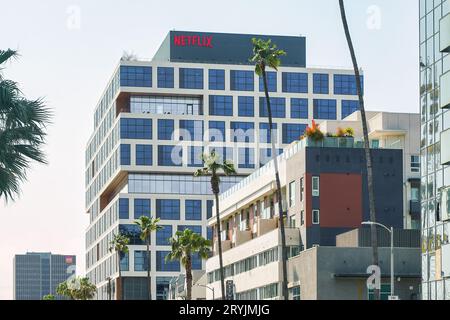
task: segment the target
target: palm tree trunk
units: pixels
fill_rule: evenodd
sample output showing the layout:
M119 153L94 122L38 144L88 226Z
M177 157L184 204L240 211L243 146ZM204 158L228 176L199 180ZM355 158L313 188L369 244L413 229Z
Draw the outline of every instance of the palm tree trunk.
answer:
M185 265L186 271L186 287L187 295L186 299L188 300L192 300L192 262L190 252L187 257L186 266Z
M350 33L343 0L339 0L341 16L347 41L351 56L356 79L356 84L360 107L362 125L363 129L364 141L365 156L367 171L367 178L369 202L369 210L371 222L376 222L376 217L374 193L372 161L370 147L369 143L367 123L361 84L360 74L355 52ZM371 226L372 265L379 266L378 255L378 249L376 227L373 223ZM380 300L380 292L379 288L375 288L374 293L375 300Z
M150 263L150 234L147 240L147 270L148 288L148 296L149 300L152 300L151 287L151 280Z
M279 171L277 159L277 155L275 145L274 132L272 114L268 89L266 72L264 66L262 71L267 108L268 115L269 121L269 137L271 141L271 147L272 159L274 164L276 184L276 192L278 201L279 215L279 226L281 241L281 247L282 277L281 290L283 300L288 300L287 275L287 255L285 234L284 219L284 215L282 205L282 201L281 184L279 175Z
M214 172L211 178L212 191L214 193L216 205L216 225L218 245L219 261L219 266L221 286L222 300L225 300L225 285L223 263L222 247L221 236L220 219L219 200L219 183L218 178Z

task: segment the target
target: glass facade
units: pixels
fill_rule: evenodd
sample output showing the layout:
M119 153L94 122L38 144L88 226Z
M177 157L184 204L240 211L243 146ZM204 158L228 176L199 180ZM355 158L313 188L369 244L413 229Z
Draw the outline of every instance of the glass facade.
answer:
M142 119L124 118L120 120L120 135L121 139L152 139L152 119Z
M270 100L271 109L273 118L286 118L286 100L285 98L281 98L271 97ZM260 117L268 117L268 113L266 103L266 98L264 97L260 97L260 101L259 114Z
M342 104L341 117L343 119L346 117L359 110L359 101L351 100L342 100Z
M179 71L179 83L180 88L187 89L203 89L203 69L197 68L180 68Z
M337 109L336 100L328 99L314 99L313 102L314 119L329 120L336 120L337 118Z
M291 101L291 118L298 119L308 119L308 99L304 98L292 98Z
M148 96L132 95L130 98L130 112L136 114L145 114L174 115L203 115L203 106L201 98L191 97L169 96Z
M126 87L152 87L152 67L132 66L120 66L120 85Z
M231 96L224 96L210 95L209 98L209 115L222 116L233 116L233 97Z
M158 88L174 88L174 68L170 67L158 67L157 69L158 83Z
M420 0L420 54L421 60L420 83L421 107L421 153L420 157L421 169L421 213L422 235L422 300L438 300L443 299L450 300L449 288L450 284L448 279L450 270L448 253L450 224L441 214L442 202L442 194L450 184L450 168L441 164L441 148L448 148L448 145L441 146L441 132L450 129L450 117L449 110L441 108L441 102L439 98L443 90L450 90L450 88L440 86L440 80L442 75L450 71L450 58L448 53L441 52L439 38L444 37L443 32L448 36L450 30L440 30L440 20L450 13L450 0Z
M233 91L254 91L254 71L235 70L231 70L230 75L230 89Z
M209 90L225 90L225 70L217 69L210 69L209 72Z
M339 95L357 95L357 93L356 80L355 75L342 75L336 74L338 75L334 75L334 94ZM362 88L364 89L364 79L362 75L361 77L360 75Z
M238 116L243 117L254 117L254 99L253 97L243 96L239 96L238 99Z
M268 71L266 72L267 78L266 76L267 80L268 91L271 92L277 92L277 73L272 71ZM264 92L264 82L262 77L260 77L259 80L259 90L260 92Z
M282 75L282 91L286 93L308 93L308 74L306 73L299 73L283 72Z

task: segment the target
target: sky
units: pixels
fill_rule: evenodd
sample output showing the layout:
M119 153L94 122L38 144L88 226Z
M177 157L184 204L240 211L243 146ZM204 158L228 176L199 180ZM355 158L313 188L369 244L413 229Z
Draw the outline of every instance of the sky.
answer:
M26 97L32 99L42 97L54 113L53 123L49 128L48 143L44 150L48 154L49 166L33 164L18 201L5 204L0 198L0 299L13 299L13 254L35 251L77 255L77 274L84 274L84 233L88 225L88 215L84 213L84 152L87 141L93 130L93 111L123 52L132 52L141 58L151 58L168 32L174 30L286 35L303 35L307 37L307 66L352 67L341 23L338 0L231 0L223 1L201 0L130 0L126 1L108 0L70 0L10 1L0 0L0 49L17 49L21 56L5 66L4 77L18 82ZM370 110L409 112L419 112L418 1L404 0L345 0L347 13L360 67L364 69L366 107Z

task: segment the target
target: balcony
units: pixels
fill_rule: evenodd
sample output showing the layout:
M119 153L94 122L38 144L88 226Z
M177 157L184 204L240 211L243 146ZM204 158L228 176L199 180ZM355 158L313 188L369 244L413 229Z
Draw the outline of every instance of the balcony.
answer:
M234 246L238 246L252 239L252 231L250 230L243 230L240 228L236 228L234 229L233 238L233 242Z
M445 15L440 21L440 31L441 29L440 36L440 51L444 53L450 52L450 14Z
M446 147L442 147L441 150L441 164L444 165L450 165L450 148ZM450 144L450 129L446 129L448 130L442 132L441 135L441 145L444 146L449 146Z
M257 231L256 233L258 237L270 232L271 231L276 229L277 227L277 220L273 218L269 219L258 219L256 223L257 227Z
M440 94L440 106L443 110L444 109L450 108L450 71L448 71L440 77L440 89L441 87Z

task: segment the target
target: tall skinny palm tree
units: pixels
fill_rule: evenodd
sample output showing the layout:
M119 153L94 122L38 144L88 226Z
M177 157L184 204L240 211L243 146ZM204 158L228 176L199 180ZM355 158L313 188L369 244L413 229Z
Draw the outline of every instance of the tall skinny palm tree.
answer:
M287 255L284 220L284 214L282 204L281 182L280 181L278 163L276 159L277 155L275 145L275 134L274 130L270 98L268 90L267 77L266 68L273 68L276 72L281 64L280 57L286 54L283 50L279 50L275 44L272 44L270 39L266 41L265 40L252 38L253 46L253 57L251 58L251 62L255 63L255 73L263 79L266 102L267 113L269 121L269 136L271 143L271 156L274 164L276 185L276 193L278 202L279 226L281 241L282 253L281 251L282 269L282 295L284 300L288 300L287 273Z
M193 282L192 275L192 256L197 253L201 259L207 259L209 255L211 243L200 235L187 228L183 231L177 231L175 237L168 239L172 249L170 253L166 256L166 260L180 260L186 272L186 300L192 300L192 286Z
M369 203L370 222L376 222L375 199L374 194L373 175L373 171L371 153L369 142L367 122L366 116L361 82L360 73L354 48L352 41L348 24L343 0L339 0L340 12L346 38L350 53L356 80L356 86L359 102L364 140L364 145L366 165ZM372 263L375 267L379 265L378 252L376 225L372 223L371 228ZM374 293L375 300L379 300L380 296L379 288L375 288Z
M113 240L110 243L111 247L110 245L109 251L111 252L115 252L117 256L117 263L119 276L118 281L120 285L120 290L118 291L119 295L118 296L118 300L122 300L123 298L123 280L121 272L121 265L120 263L121 257L129 252L129 248L128 247L130 240L130 238L123 234L114 234Z
M13 58L17 57L17 52L9 49L5 51L0 49L0 198L4 197L4 201L13 200L20 194L20 184L26 180L26 176L27 170L30 166L30 160L45 164L47 163L42 148L45 142L46 134L46 127L50 122L52 115L50 110L45 107L41 99L33 100L29 100L25 98L19 88L18 84L14 81L5 79L1 73L2 67L6 62Z
M231 161L227 160L219 161L219 157L215 150L212 150L210 154L202 154L201 158L205 166L201 169L197 170L194 174L195 177L204 176L211 176L211 188L215 198L216 220L216 232L218 244L219 266L220 270L221 288L222 299L225 300L225 281L223 265L222 245L221 238L220 215L219 204L220 182L220 178L219 173L222 172L226 176L234 175L237 173L235 169L234 165Z
M154 218L146 216L142 216L134 222L140 227L140 237L142 241L145 241L146 245L147 263L147 267L148 289L148 295L150 301L152 299L151 290L150 262L150 241L152 232L154 232L163 228L157 224L160 222L160 218Z

